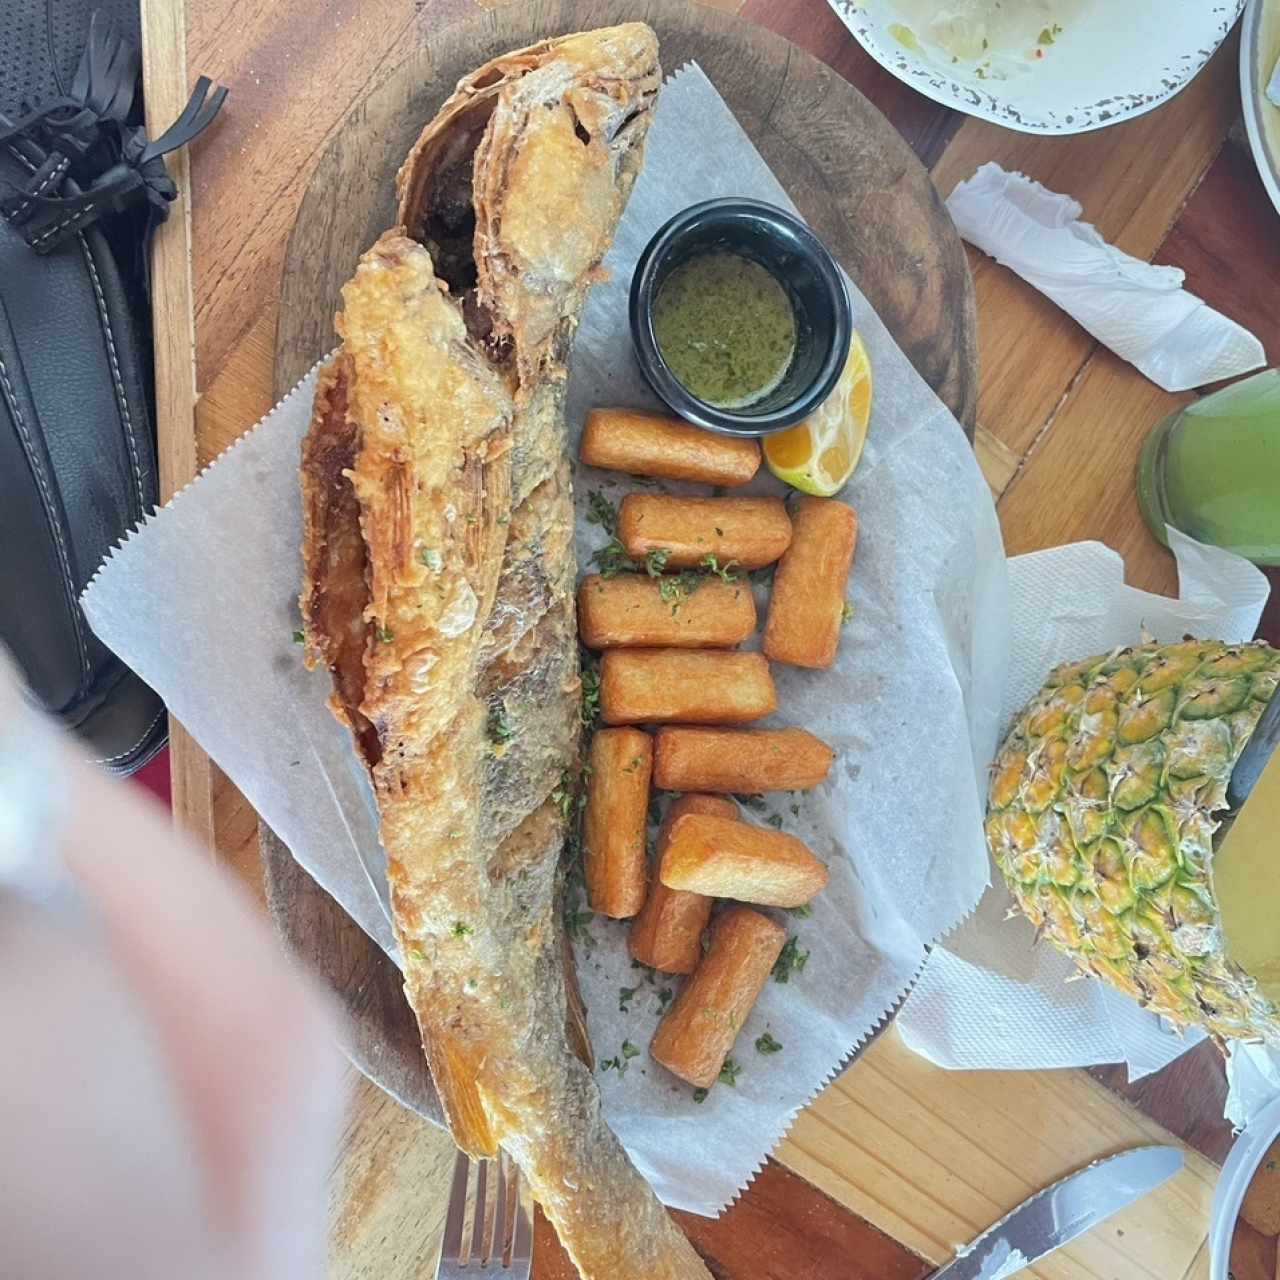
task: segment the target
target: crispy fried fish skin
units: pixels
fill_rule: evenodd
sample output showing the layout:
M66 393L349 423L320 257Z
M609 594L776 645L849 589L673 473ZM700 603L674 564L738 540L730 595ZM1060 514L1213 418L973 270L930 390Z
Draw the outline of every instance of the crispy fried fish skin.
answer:
M578 761L579 726L572 506L563 404L571 337L639 168L660 74L655 37L644 24L629 25L552 40L496 59L465 79L424 132L398 177L402 228L379 239L346 288L338 327L345 344L321 377L302 466L306 579L302 599L309 657L333 672L335 712L349 725L374 783L408 993L451 1131L475 1155L509 1150L587 1280L708 1280L706 1269L633 1166L603 1119L595 1080L580 1058L582 1021L567 983L560 903L566 819L558 788Z

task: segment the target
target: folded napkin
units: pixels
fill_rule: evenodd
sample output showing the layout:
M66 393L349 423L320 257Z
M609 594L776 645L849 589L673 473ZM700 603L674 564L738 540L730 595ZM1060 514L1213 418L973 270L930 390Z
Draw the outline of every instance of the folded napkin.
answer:
M1168 392L1181 391L1247 372L1265 364L1264 347L1254 335L1181 287L1186 275L1179 268L1155 266L1128 255L1106 242L1092 225L1079 221L1083 206L1070 197L1054 193L1019 173L1010 173L990 162L954 189L946 205L962 237L1017 273L1062 308L1096 338Z
M1227 1074L1229 1090L1224 1114L1237 1131L1249 1124L1263 1108L1280 1096L1280 1053L1264 1045L1236 1041L1228 1044Z

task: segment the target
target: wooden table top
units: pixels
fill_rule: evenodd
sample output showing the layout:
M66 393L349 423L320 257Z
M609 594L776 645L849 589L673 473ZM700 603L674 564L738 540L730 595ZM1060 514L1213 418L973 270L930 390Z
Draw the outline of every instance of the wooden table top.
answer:
M1206 1225L1213 1178L1231 1139L1221 1115L1225 1086L1220 1057L1206 1044L1136 1088L1124 1085L1122 1069L1021 1073L945 1073L916 1058L890 1033L807 1109L765 1170L719 1222L682 1219L720 1277L823 1277L835 1274L893 1280L919 1277L1032 1190L1100 1154L1174 1134L1191 1148L1188 1171L1166 1189L1026 1274L1047 1277L1208 1276ZM169 490L222 451L271 407L273 341L284 247L305 181L326 138L383 70L398 61L406 34L474 15L486 0L186 0L185 63L173 4L146 2L151 106L158 119L198 72L232 88L228 109L189 156L197 402L193 440L180 431L163 452ZM1097 133L1063 139L1024 136L943 108L898 82L864 54L823 0L716 0L821 57L880 107L924 161L942 195L990 159L1076 197L1101 233L1130 253L1184 268L1191 289L1259 334L1273 363L1280 362L1280 234L1242 137L1234 34L1187 90L1148 115ZM979 317L981 378L976 448L997 504L1010 555L1084 538L1104 541L1124 555L1131 584L1170 595L1177 589L1173 560L1149 536L1137 510L1132 479L1138 445L1155 421L1190 396L1166 395L1006 270L971 251ZM450 1140L359 1081L331 1183L331 1276L395 1279L433 1275L452 1152ZM174 746L175 805L182 819L260 896L255 816L228 782L179 735ZM188 329L171 301L158 306L158 345L182 356ZM572 1275L550 1241L541 1242L538 1276ZM1280 600L1272 599L1262 633L1280 642ZM182 251L175 238L165 245L174 281L183 276Z

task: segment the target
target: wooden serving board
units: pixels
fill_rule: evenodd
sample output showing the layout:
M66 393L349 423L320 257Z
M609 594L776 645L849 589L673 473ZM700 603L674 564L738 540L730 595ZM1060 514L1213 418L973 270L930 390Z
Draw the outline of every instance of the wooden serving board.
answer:
M655 26L668 72L690 60L699 61L805 216L835 253L918 369L971 433L976 401L976 326L971 282L963 248L926 172L898 132L857 90L823 64L776 35L724 13L675 0L633 4L612 1L590 6L589 26L640 18ZM416 48L356 107L320 157L295 223L286 257L276 344L275 389L282 395L334 344L333 313L358 256L394 219L393 175L420 130L462 75L498 53L588 24L582 6L567 0L539 0L451 27L427 44ZM271 832L261 836L269 909L289 944L337 991L353 1019L352 1057L361 1070L411 1108L438 1122L439 1111L396 967L295 862Z

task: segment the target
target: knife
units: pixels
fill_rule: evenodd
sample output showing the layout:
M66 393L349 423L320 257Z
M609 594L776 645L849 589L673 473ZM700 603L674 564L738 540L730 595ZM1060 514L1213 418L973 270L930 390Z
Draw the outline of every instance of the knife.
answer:
M1273 753L1280 744L1280 687L1269 700L1234 768L1228 783L1228 804L1234 814L1248 798Z
M1184 1166L1182 1151L1172 1146L1152 1146L1133 1149L1095 1162L1030 1197L957 1254L956 1258L933 1275L932 1280L1007 1280L1167 1181Z

